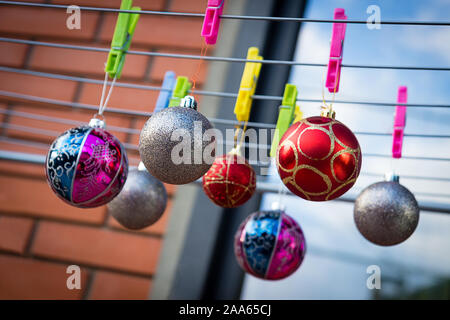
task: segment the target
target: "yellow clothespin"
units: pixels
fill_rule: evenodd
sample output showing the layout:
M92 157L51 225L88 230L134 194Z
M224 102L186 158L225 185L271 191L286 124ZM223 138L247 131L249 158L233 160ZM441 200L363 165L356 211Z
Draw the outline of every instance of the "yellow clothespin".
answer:
M113 38L111 43L111 47L105 69L105 71L112 78L116 77L118 79L120 78L124 63L126 54L131 44L131 40L133 36L139 16L139 14L119 12ZM138 7L132 7L132 0L122 0L120 10L132 10L138 12L142 9Z
M286 84L284 93L282 103L279 109L279 113L275 132L271 147L270 156L275 158L277 148L282 137L289 127L294 120L295 112L296 111L301 114L301 113L296 103L298 91L295 85L290 84Z
M238 121L248 121L250 116L251 107L253 99L251 98L255 92L257 83L261 69L262 63L252 62L246 62L240 84L240 88L236 102L234 112ZM252 60L262 60L263 58L258 55L259 49L255 47L249 47L247 55L247 59Z
M300 106L298 105L297 104L295 110L294 115L295 117L292 123L295 123L303 119L303 113L300 109Z

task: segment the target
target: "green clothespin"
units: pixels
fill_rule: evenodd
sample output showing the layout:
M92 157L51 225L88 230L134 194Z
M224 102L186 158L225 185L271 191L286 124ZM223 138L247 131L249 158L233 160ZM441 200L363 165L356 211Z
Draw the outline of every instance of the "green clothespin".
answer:
M120 12L118 16L113 38L111 43L111 47L105 69L111 78L115 77L119 79L121 75L125 60L126 52L129 49L131 42L140 14L126 13ZM138 12L142 9L139 7L132 7L132 0L122 0L120 10L132 10Z
M178 76L176 82L175 87L173 91L172 96L169 102L169 107L175 107L180 106L181 99L183 99L187 94L188 96L188 92L191 88L191 84L192 85L188 80L188 78L184 76Z
M280 105L278 118L275 132L271 147L270 156L275 158L277 148L282 137L289 127L293 121L296 107L296 103L297 97L298 92L296 86L291 84L286 84L283 98L281 107Z

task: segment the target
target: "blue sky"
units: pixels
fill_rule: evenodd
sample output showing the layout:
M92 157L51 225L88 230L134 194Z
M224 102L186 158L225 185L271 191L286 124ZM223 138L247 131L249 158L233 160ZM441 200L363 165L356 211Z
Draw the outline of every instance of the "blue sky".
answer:
M450 276L450 237L450 215L422 212L418 228L412 237L404 243L394 247L384 248L373 245L363 239L354 226L352 204L339 202L313 203L288 195L284 200L287 210L301 225L305 233L308 246L308 254L302 267L290 278L277 282L265 282L246 275L242 298L269 299L347 298L368 299L372 293L364 286L367 278L366 269L369 264L379 264L382 268L382 275L404 279L407 287L414 288L431 283L436 276ZM394 26L382 25L380 30L369 30L366 25L348 24L347 29L343 63L352 64L413 66L450 66L450 27L420 26ZM342 68L340 91L336 95L336 100L350 100L396 102L398 85L406 85L408 89L408 102L415 104L425 103L450 104L450 71L409 71ZM366 12L367 6L375 4L381 8L381 20L450 20L450 0L413 1L309 0L305 16L315 18L331 18L335 7L345 8L349 19L366 20L368 16ZM362 106L335 104L336 118L355 131L392 132L394 107ZM394 167L399 174L450 178L450 162L382 159L363 156L362 171L383 174ZM302 62L328 63L331 24L306 23L302 25L295 59ZM408 108L406 133L425 134L450 134L450 109ZM299 90L299 98L321 99L324 68L310 67L294 67L290 82L296 84ZM422 180L401 179L401 183L415 193L418 200L449 205L450 201L450 183ZM450 158L450 139L408 138L404 140L403 155ZM364 153L391 154L392 137L379 137L357 136ZM365 187L379 179L362 175L348 194L356 195ZM321 111L318 103L302 103L301 107L306 117L316 115ZM270 194L264 196L262 208L269 209L278 196ZM422 193L437 193L449 195L445 197L418 196ZM382 290L389 290L389 282L385 281ZM339 257L356 257L356 262Z

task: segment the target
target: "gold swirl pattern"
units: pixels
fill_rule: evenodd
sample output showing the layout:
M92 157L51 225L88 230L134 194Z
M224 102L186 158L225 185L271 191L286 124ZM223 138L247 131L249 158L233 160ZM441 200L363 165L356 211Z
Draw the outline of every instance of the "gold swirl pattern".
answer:
M333 119L325 123L312 123L322 119L312 119L317 117L304 119L297 123L295 128L291 128L282 139L279 146L276 158L276 162L280 176L283 182L292 192L305 199L316 201L321 201L335 199L334 195L345 188L353 185L358 177L361 165L361 151L357 140L352 133L345 125L338 121ZM302 138L310 139L309 143L314 143L314 137L302 135L309 130L318 130L327 134L330 140L330 149L326 157L314 158L305 153L301 148L301 144ZM348 154L352 156L354 160L349 163L338 164L344 171L350 169L351 174L343 180L339 180L334 166L337 158L344 154ZM294 163L293 168L289 169L283 167L283 156L292 156L289 154L280 152L283 147L291 148L296 159L289 159L289 164ZM313 177L306 179L297 177L298 170L309 170L316 174L317 178ZM323 182L327 186L325 191L317 192L310 192L305 190L305 187L310 186L319 187ZM357 147L353 148L342 141L342 140L353 139L356 141ZM341 130L339 135L341 139L337 137L332 126L338 124ZM347 167L352 165L352 169ZM342 168L342 165L347 166ZM298 181L299 178L303 180Z

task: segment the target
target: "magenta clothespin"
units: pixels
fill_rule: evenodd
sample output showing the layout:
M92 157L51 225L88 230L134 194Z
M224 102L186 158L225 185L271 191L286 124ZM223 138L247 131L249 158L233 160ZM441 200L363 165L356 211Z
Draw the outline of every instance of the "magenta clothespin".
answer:
M404 129L406 124L406 113L407 107L403 105L397 105L396 108L394 120L393 137L392 154L393 158L401 158L402 150L402 146L404 133ZM407 104L407 86L400 86L398 89L398 94L397 103L402 104Z
M216 44L220 23L220 17L222 14L225 0L208 0L208 3L201 32L201 36L205 38L205 42L212 45Z
M340 79L342 58L343 58L343 47L346 29L346 23L333 23L332 29L332 33L330 51L330 55L325 86L328 88L329 92L338 92ZM334 20L347 20L347 17L343 8L336 8L334 12Z

